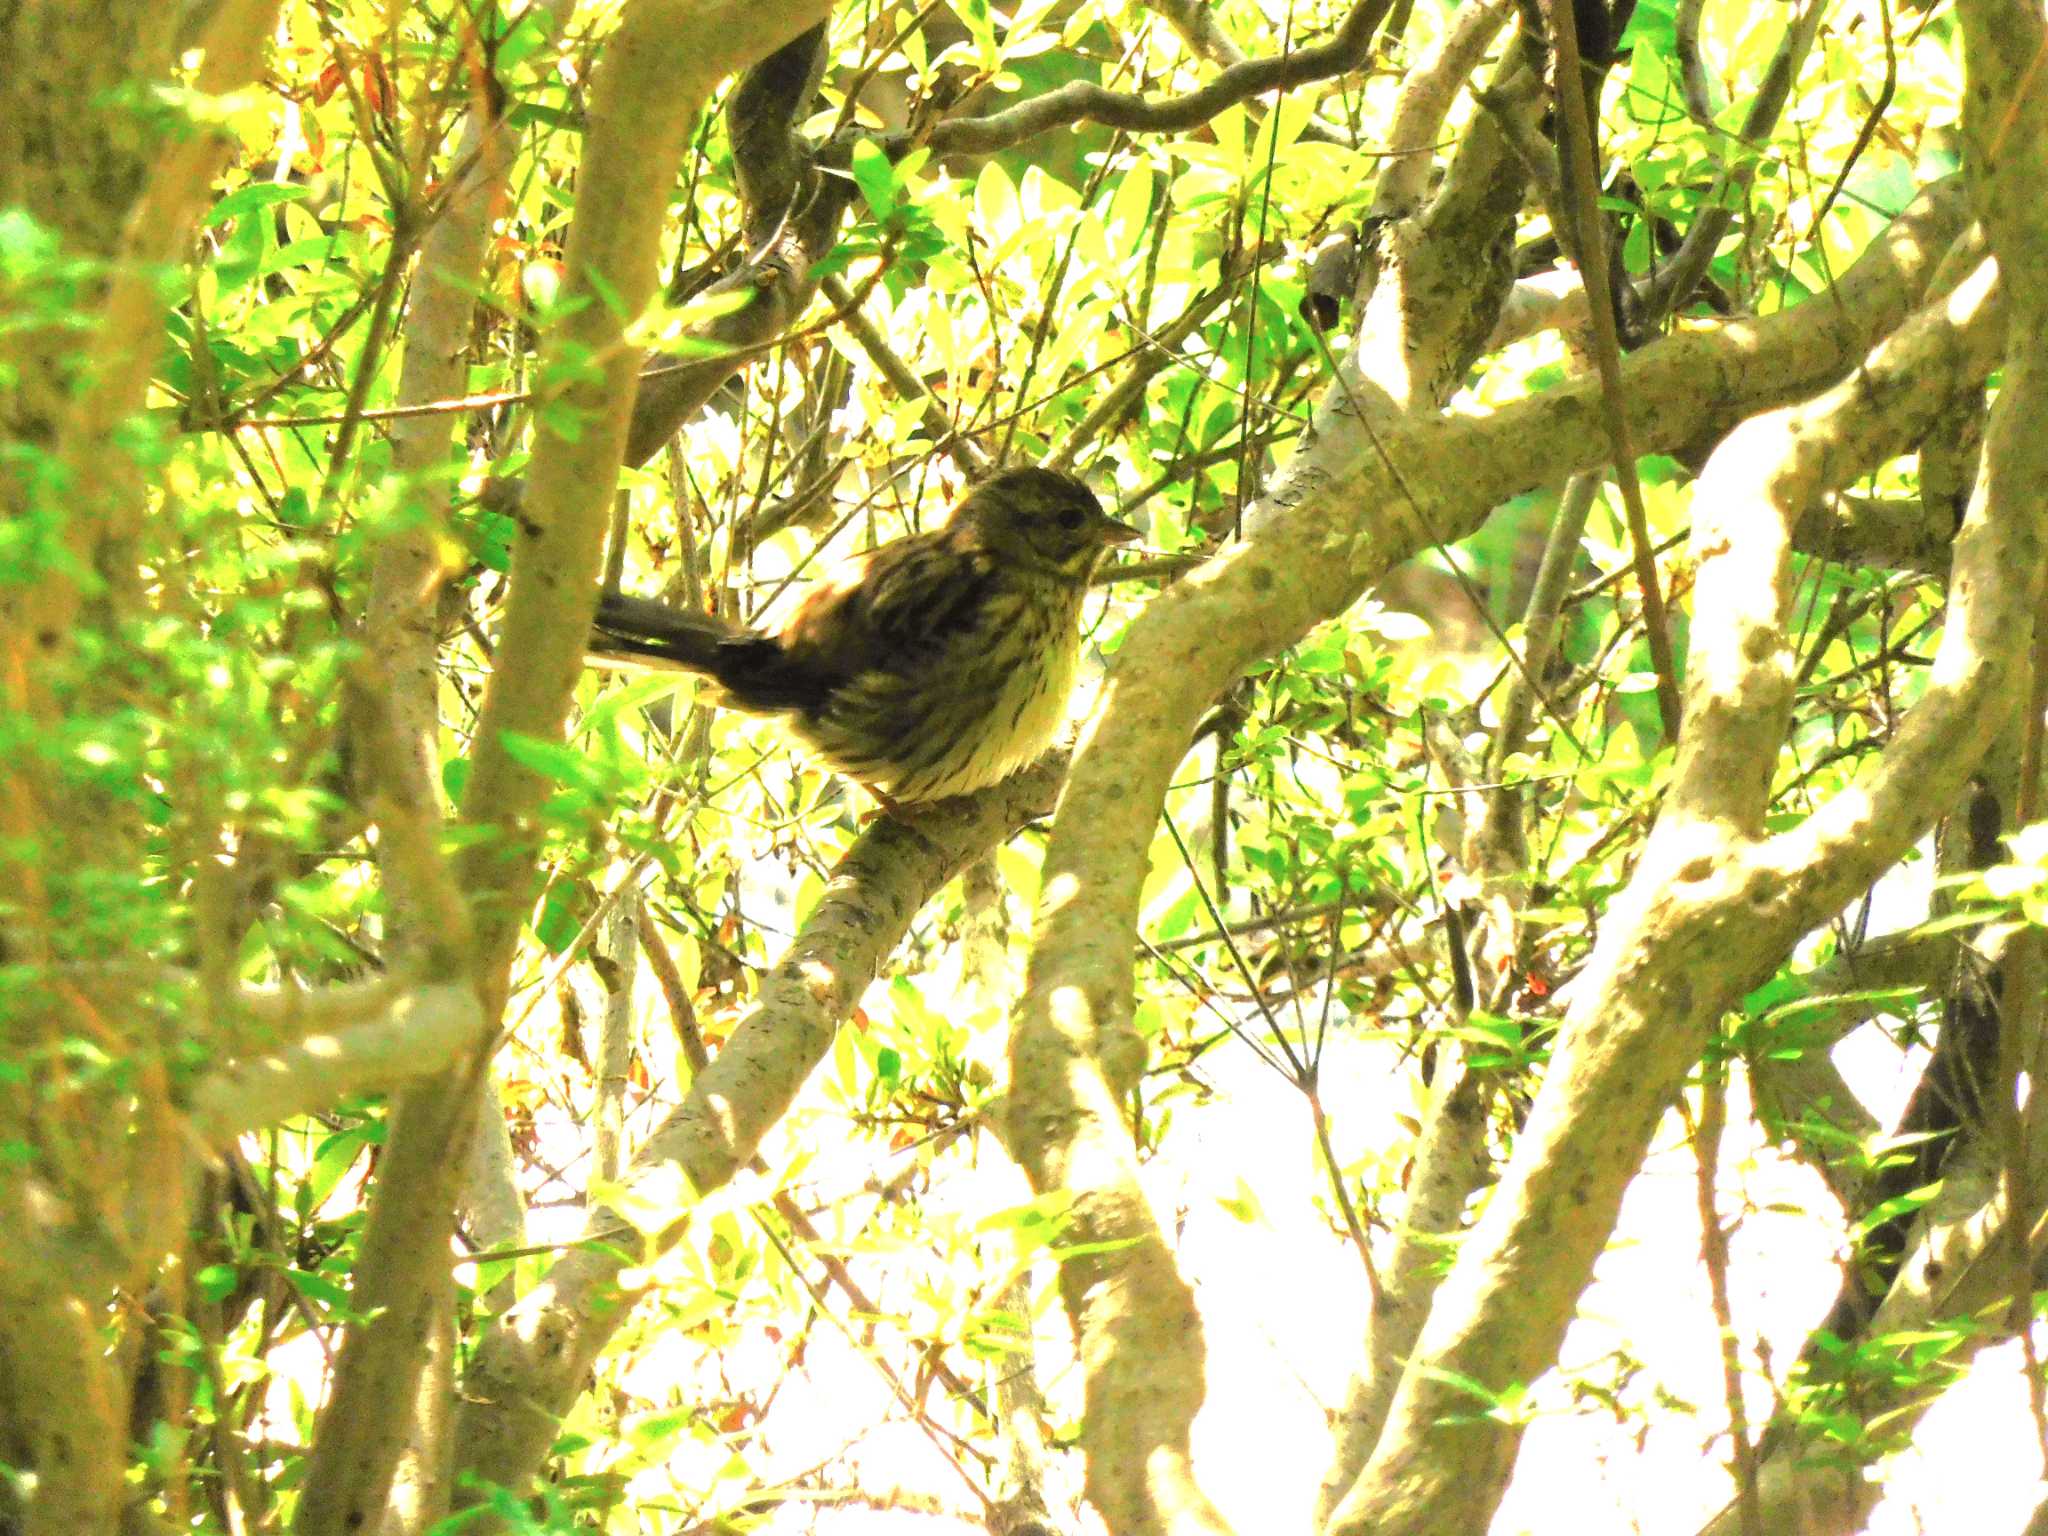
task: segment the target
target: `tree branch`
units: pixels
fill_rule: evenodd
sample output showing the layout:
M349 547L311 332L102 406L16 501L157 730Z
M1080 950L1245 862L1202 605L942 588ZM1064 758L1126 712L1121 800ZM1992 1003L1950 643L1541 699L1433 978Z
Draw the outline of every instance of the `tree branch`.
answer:
M1180 97L1150 98L1110 91L1090 81L1075 81L988 116L943 122L933 129L927 142L935 156L996 153L1054 129L1090 121L1129 131L1178 132L1199 126L1229 107L1257 96L1340 76L1364 66L1375 32L1389 9L1389 0L1358 0L1332 38L1323 44L1236 64L1196 90Z
M943 803L908 820L878 820L848 851L797 937L765 980L755 1009L692 1081L688 1099L655 1130L633 1159L624 1180L644 1201L673 1205L676 1218L648 1240L655 1252L674 1244L685 1228L691 1202L724 1185L748 1160L831 1044L835 1031L927 901L955 874L1049 807L1065 763L1050 760L978 796ZM545 1280L485 1337L465 1382L455 1465L490 1485L523 1490L552 1444L556 1421L582 1389L586 1372L630 1305L617 1280L628 1258L615 1244L631 1230L614 1211L597 1207L586 1224L585 1245L566 1255Z
M1809 0L1784 33L1745 117L1731 156L1737 163L1723 168L1678 249L1641 283L1633 324L1641 331L1651 330L1693 294L1733 222L1737 205L1754 177L1763 145L1773 131L1827 9L1823 0ZM1704 90L1703 78L1695 82L1697 49L1683 86L1690 106L1696 88Z
M1982 269L1950 299L1936 299L1875 350L1859 373L1810 404L1749 421L1716 453L1699 489L1693 545L1700 566L1685 721L1672 787L1649 844L1575 991L1551 1066L1505 1178L1444 1286L1415 1353L1420 1366L1403 1381L1381 1449L1339 1510L1332 1532L1418 1533L1483 1526L1505 1485L1520 1431L1497 1418L1464 1428L1448 1443L1435 1426L1474 1404L1461 1380L1493 1393L1528 1383L1548 1365L1654 1128L1719 1013L1778 963L1799 938L1903 853L1957 793L2008 701L2014 668L1983 649L1982 624L1995 616L2010 634L2027 609L1984 589L2002 582L2030 596L2040 567L2040 542L2012 508L1980 513L1972 548L1959 544L1944 651L1963 652L1909 715L1870 789L1845 790L1798 830L1757 842L1790 701L1793 663L1782 625L1790 604L1789 525L1812 497L1895 453L1951 396L1937 385L1987 364L2000 334L1987 303L1991 273ZM1886 780L1909 767L1911 797L1886 794ZM1931 732L1943 741L1939 763L1913 744ZM1857 827L1854 847L1834 830L1845 820Z
M483 1043L484 1021L474 993L468 986L435 985L400 994L384 1019L354 1025L339 1033L315 1033L268 1055L242 1060L205 1077L191 1095L188 1119L193 1132L208 1149L224 1149L239 1135L332 1105L345 1095L387 1091L441 1072Z
M1090 1495L1118 1528L1148 1529L1166 1507L1206 1520L1186 1482L1184 1428L1199 1397L1199 1347L1185 1299L1131 1180L1130 1145L1118 1107L1141 1053L1130 1031L1130 955L1146 852L1167 785L1203 711L1242 670L1347 607L1367 583L1433 540L1461 538L1507 497L1602 461L1595 390L1577 381L1479 417L1417 415L1372 433L1343 389L1319 407L1312 444L1282 468L1268 496L1246 516L1246 537L1167 590L1129 629L1099 710L1084 732L1048 852L1029 983L1013 1038L1011 1144L1040 1189L1077 1189L1077 1240L1101 1246L1062 1279L1090 1373ZM1962 222L1956 187L1927 195L1821 300L1775 316L1670 338L1632 355L1622 372L1639 439L1647 450L1722 429L1751 411L1825 385L1903 314ZM1162 1392L1153 1383L1173 1371L1192 1384ZM1138 1482L1106 1488L1122 1467Z
M1386 136L1386 153L1391 157L1376 186L1372 214L1389 218L1407 217L1422 205L1429 182L1438 136L1454 102L1483 59L1487 48L1513 9L1512 0L1485 0L1459 9L1434 59L1407 74Z
M473 981L487 1018L499 1013L541 832L533 817L547 782L507 750L510 735L559 740L595 602L600 554L638 370L622 333L654 294L662 224L691 120L717 80L780 46L829 12L829 0L802 0L765 10L734 0L635 0L606 46L596 73L567 260L565 319L544 348L536 448L513 551L509 601L464 803L464 816L479 833L460 865L478 936ZM406 1431L420 1345L433 1331L464 1158L447 1155L472 1135L481 1055L401 1102L373 1199L354 1301L363 1320L348 1328L297 1516L302 1536L347 1536L379 1517Z

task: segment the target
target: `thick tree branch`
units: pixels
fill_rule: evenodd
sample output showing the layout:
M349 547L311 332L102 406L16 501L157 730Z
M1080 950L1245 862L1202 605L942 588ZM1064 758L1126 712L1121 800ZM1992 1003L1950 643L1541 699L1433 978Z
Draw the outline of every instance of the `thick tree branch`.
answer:
M398 417L391 429L393 468L407 479L413 516L387 533L376 552L365 610L363 688L376 688L381 738L364 765L390 811L438 826L441 816L438 601L444 576L441 540L455 478L447 472L455 417L423 413ZM443 189L440 215L423 238L404 318L404 344L396 404L403 409L464 393L476 300L494 222L502 214L519 133L509 117L516 100L495 83L474 92L453 159L459 174ZM434 1283L444 1311L435 1323L412 1399L421 1407L395 1477L383 1529L392 1530L394 1509L411 1508L419 1525L446 1515L446 1409L440 1402L452 1349L452 1289ZM494 1246L518 1246L524 1239L525 1206L512 1176L512 1153L495 1087L486 1075L475 1084L478 1101L460 1201L475 1241ZM445 941L442 906L383 841L380 874L400 950L416 953ZM552 28L568 0L546 0L535 12Z
M991 154L1054 129L1090 121L1129 131L1174 132L1195 128L1227 108L1256 96L1341 76L1362 67L1370 53L1373 36L1389 8L1389 0L1358 0L1329 42L1234 65L1197 90L1175 98L1148 98L1111 91L1089 81L1075 81L988 116L947 121L933 129L927 141L934 155Z
M1191 1314L1129 1178L1129 1141L1116 1108L1138 1062L1130 1032L1130 954L1145 856L1166 787L1203 710L1243 669L1349 605L1366 584L1434 539L1461 538L1506 497L1601 462L1596 391L1579 381L1477 418L1425 416L1369 432L1348 390L1332 391L1318 411L1314 443L1283 467L1269 496L1246 517L1247 537L1166 591L1129 630L1099 708L1083 736L1049 851L1029 983L1013 1039L1012 1146L1040 1189L1076 1188L1080 1238L1109 1246L1072 1266L1063 1284L1083 1338L1083 1356L1119 1411L1090 1417L1091 1478L1144 1467L1144 1484L1090 1491L1113 1524L1149 1529L1170 1487L1178 1507L1189 1507L1180 1437L1199 1393L1155 1399L1108 1384L1119 1370L1199 1380ZM1772 317L1667 339L1630 357L1623 374L1639 440L1647 450L1723 430L1749 412L1825 385L1903 314L1962 221L1956 187L1926 196L1821 301ZM1123 1338L1141 1350L1121 1356L1114 1320L1125 1311L1153 1321ZM1431 510L1427 519L1410 509L1410 495ZM1149 1423L1125 1411L1158 1411Z
M1846 789L1798 830L1757 842L1791 695L1789 525L1810 499L1898 451L1950 397L1940 386L1987 365L2000 337L1988 300L1992 274L1983 268L1948 299L1937 299L1879 348L1852 379L1808 405L1749 421L1716 454L1699 490L1693 545L1700 567L1685 722L1672 788L1629 891L1604 930L1560 1033L1560 1044L1506 1177L1447 1280L1417 1349L1418 1368L1403 1383L1380 1451L1333 1521L1332 1532L1418 1533L1483 1525L1504 1487L1520 1434L1494 1419L1445 1437L1436 1425L1473 1404L1458 1379L1498 1392L1532 1381L1549 1363L1654 1128L1719 1013L1780 961L1793 943L1903 854L1956 794L2006 707L2015 675L2010 656L1987 647L1986 622L2015 623L2014 598L1984 592L2000 571L2026 602L2039 572L2040 540L2012 508L1978 507L1959 547L1943 650L1951 662L1910 715L1867 786ZM1943 741L1939 762L1916 744L1931 732ZM1892 793L1899 774L1910 775L1910 795Z
M544 349L536 448L513 552L510 597L463 808L479 833L460 866L476 926L475 986L488 1018L502 1007L511 955L530 886L540 830L532 819L547 782L506 748L508 735L558 740L583 656L616 469L624 449L637 366L623 330L653 296L665 210L693 116L718 80L778 47L829 13L829 0L801 0L764 11L736 0L635 0L606 46L595 77L567 267L565 318ZM347 1333L297 1518L304 1536L348 1536L379 1516L405 1436L420 1347L434 1332L455 1202L466 1160L446 1151L469 1144L481 1053L401 1103L372 1203L355 1300L362 1318Z
M1488 1093L1482 1075L1467 1065L1462 1053L1439 1068L1440 1079L1433 1083L1431 1111L1416 1149L1392 1256L1383 1269L1370 1320L1365 1359L1335 1420L1336 1448L1318 1491L1317 1528L1327 1522L1379 1443L1404 1367L1424 1324L1441 1277L1439 1267L1446 1246L1461 1229L1467 1204L1493 1167L1486 1151Z
M339 1033L315 1033L269 1055L246 1059L209 1076L192 1093L189 1112L190 1128L205 1146L219 1151L239 1136L333 1104L349 1094L389 1091L437 1074L483 1045L484 1023L474 991L466 985L436 985L400 995L384 1020L356 1024Z
M1191 1477L1187 1433L1201 1399L1203 1348L1191 1298L1148 1211L1118 1105L1134 1081L1139 1050L1128 1035L1130 971L1136 892L1127 840L1148 838L1170 771L1192 737L1197 715L1248 662L1299 635L1278 574L1261 564L1252 587L1207 614L1231 633L1179 631L1188 589L1183 582L1148 609L1128 640L1172 630L1170 648L1120 652L1100 729L1130 719L1125 706L1136 703L1147 739L1139 743L1084 736L1081 758L1119 762L1107 792L1118 804L1065 809L1049 860L1030 984L1013 1026L1009 1144L1039 1191L1071 1191L1077 1256L1061 1267L1061 1289L1088 1371L1085 1444L1089 1497L1113 1527L1134 1532L1221 1528L1222 1521ZM1508 230L1521 201L1522 169L1495 124L1477 123L1428 208L1391 228L1381 248L1382 273L1315 429L1332 437L1290 464L1269 502L1249 510L1250 546L1269 553L1292 545L1292 566L1314 545L1296 543L1295 501L1345 493L1299 475L1340 439L1360 454L1359 480L1408 495L1413 468L1402 429L1433 418L1475 357L1511 281ZM1180 673L1161 690L1189 711L1184 718L1150 716L1156 666ZM1048 946L1091 979L1085 987L1042 969ZM1103 841L1069 832L1101 815L1115 825ZM1195 573L1196 582L1233 564L1228 554ZM1071 900L1092 910L1075 924L1061 908ZM1438 537L1435 528L1416 527L1418 540Z
M89 380L59 438L59 453L71 472L69 537L84 569L95 566L100 541L126 536L142 511L139 496L127 491L121 467L126 456L106 452L120 423L142 406L147 386L164 347L165 294L160 282L162 268L182 258L196 218L233 144L219 126L192 124L170 141L151 166L135 208L125 210L122 243L89 349L84 373ZM256 76L277 12L277 0L227 0L208 24L195 84L202 95L217 98L241 88ZM48 582L46 602L75 603L76 593L69 581ZM70 633L68 611L44 617Z
M1394 221L1377 245L1379 266L1360 318L1357 342L1339 374L1346 404L1366 416L1415 414L1418 419L1437 409L1461 383L1494 328L1511 284L1511 224L1526 191L1524 169L1494 115L1478 117L1460 144L1434 196L1412 216ZM1528 50L1515 45L1498 69L1494 84L1526 76ZM1397 462L1389 473L1398 477L1403 467Z
M214 123L165 121L123 105L180 84L167 12L134 4L93 8L7 6L0 19L0 202L57 237L58 259L105 283L80 359L78 332L36 320L10 295L10 334L0 340L0 510L14 533L41 526L48 549L17 543L13 576L0 596L0 702L17 734L52 718L54 687L74 665L87 592L119 619L139 618L132 544L149 507L125 425L140 408L164 343L165 267L178 263L232 139ZM0 1105L0 1137L15 1153L0 1211L11 1238L0 1266L0 1455L12 1466L0 1518L34 1536L114 1529L133 1494L127 1483L128 1360L106 1347L107 1305L116 1284L142 1284L182 1241L190 1161L165 1078L166 1044L153 1008L130 993L102 1013L76 986L47 989L44 980L18 992L7 1050L32 1073ZM0 773L0 836L6 839L10 890L0 941L10 966L32 977L71 942L45 880L71 861L84 869L84 890L101 874L129 882L141 866L133 819L109 813L112 799L46 772L41 750L14 752ZM239 91L257 74L276 14L275 0L224 0L205 26L192 85L206 99ZM84 1024L121 1065L121 1091L102 1099L49 1071L44 1047ZM130 1200L138 1176L157 1185L147 1206ZM93 698L90 679L67 703Z
M1512 0L1485 0L1459 9L1436 55L1405 78L1386 137L1386 152L1391 158L1375 189L1372 215L1389 218L1407 217L1422 205L1428 185L1439 135L1450 110L1512 10Z
M811 147L797 129L812 102L828 52L826 27L820 24L751 68L725 106L749 252L738 268L711 285L701 297L730 304L688 331L688 349L673 359L654 358L643 368L624 451L624 463L642 466L762 347L788 331L810 302L818 286L811 267L830 250L855 189L849 175L819 173Z
M675 1204L675 1220L649 1240L658 1252L682 1235L692 1201L722 1186L746 1163L830 1045L835 1031L927 901L952 877L1051 805L1065 763L1053 759L1002 785L966 800L951 801L909 819L876 822L846 854L797 938L766 979L758 1005L692 1082L688 1099L656 1129L632 1160L625 1181L648 1201ZM485 1337L467 1378L457 1436L457 1467L492 1485L520 1489L534 1476L553 1438L556 1422L582 1388L586 1371L631 1304L618 1285L625 1223L609 1209L597 1208L586 1227L587 1245L567 1254L543 1283Z

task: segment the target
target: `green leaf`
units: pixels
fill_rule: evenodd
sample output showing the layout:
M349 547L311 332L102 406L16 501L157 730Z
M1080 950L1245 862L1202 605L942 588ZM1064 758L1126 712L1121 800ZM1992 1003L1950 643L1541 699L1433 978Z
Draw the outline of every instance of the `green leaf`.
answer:
M1852 1237L1859 1240L1898 1217L1913 1214L1934 1199L1942 1187L1940 1180L1878 1203L1862 1216L1852 1227Z
M552 955L561 955L580 933L582 925L576 913L565 898L562 888L554 888L542 903L534 921L534 932Z
M320 1146L305 1181L315 1207L324 1204L365 1150L367 1140L359 1131L350 1130L340 1132L325 1139Z
M1108 221L1119 240L1128 248L1134 248L1151 227L1153 210L1155 177L1149 162L1141 160L1120 178L1110 201Z
M550 23L552 13L548 7L533 6L515 20L494 49L494 62L499 73L514 69L548 43L552 30Z
M897 208L898 196L895 173L886 153L870 139L861 139L855 143L852 154L851 173L865 200L877 219L888 223Z
M592 779L591 765L585 753L566 743L547 740L508 730L500 733L498 740L501 748L512 761L555 783L572 787L587 787Z
M323 1275L295 1268L284 1269L286 1280L305 1297L344 1315L349 1311L349 1294L346 1288Z
M999 162L990 159L976 178L974 200L979 232L999 253L1020 231L1019 201L1015 187Z
M672 672L654 672L632 678L622 686L608 690L584 713L577 730L578 736L600 736L622 716L679 693L691 681L686 675Z
M205 216L202 226L210 228L217 227L246 213L288 202L304 200L310 195L311 187L287 183L254 183L243 187L221 199Z
M979 51L982 68L993 69L1002 61L997 44L988 0L952 0L952 8L967 28Z

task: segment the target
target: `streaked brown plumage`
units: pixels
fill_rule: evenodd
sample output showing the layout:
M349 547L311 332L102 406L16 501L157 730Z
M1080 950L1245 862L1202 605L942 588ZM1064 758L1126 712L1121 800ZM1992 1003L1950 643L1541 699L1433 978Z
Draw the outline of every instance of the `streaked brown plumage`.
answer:
M600 605L591 649L600 655L662 660L712 677L734 708L788 716L791 728L827 764L872 789L885 803L926 801L971 792L997 782L1040 757L1064 721L1078 657L1080 615L1088 584L1112 547L1137 535L1108 516L1082 481L1053 471L1027 468L1003 471L971 490L940 529L902 538L839 564L809 592L779 631L769 635L633 597L607 596Z

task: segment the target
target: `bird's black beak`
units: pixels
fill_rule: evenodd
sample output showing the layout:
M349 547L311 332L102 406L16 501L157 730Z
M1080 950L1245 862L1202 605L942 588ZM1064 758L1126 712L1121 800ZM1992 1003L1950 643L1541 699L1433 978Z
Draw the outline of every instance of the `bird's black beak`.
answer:
M1132 542L1142 537L1138 529L1109 517L1104 516L1097 525L1096 536L1104 545L1120 545Z

